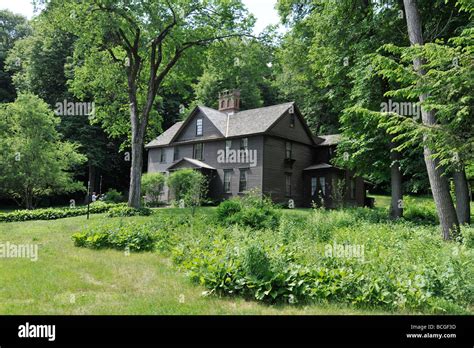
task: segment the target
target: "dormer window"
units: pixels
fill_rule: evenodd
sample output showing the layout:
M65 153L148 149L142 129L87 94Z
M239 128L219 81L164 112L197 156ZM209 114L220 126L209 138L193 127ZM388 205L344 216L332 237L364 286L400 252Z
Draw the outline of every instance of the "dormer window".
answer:
M203 134L203 120L201 119L197 119L196 124L196 136L202 136Z
M295 127L295 114L293 113L291 114L290 115L290 127L293 128Z

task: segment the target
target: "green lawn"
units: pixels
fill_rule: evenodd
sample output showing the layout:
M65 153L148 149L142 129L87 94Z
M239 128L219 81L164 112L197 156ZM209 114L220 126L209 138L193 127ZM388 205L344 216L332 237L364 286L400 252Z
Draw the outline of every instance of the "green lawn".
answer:
M39 257L37 262L16 258L0 258L0 314L113 314L282 314L389 314L378 310L363 310L335 304L300 306L271 306L237 298L202 297L202 293L205 289L191 283L185 275L177 270L168 258L157 253L134 253L127 255L123 252L111 250L93 250L74 247L71 235L88 225L99 223L105 219L105 215L92 215L89 221L84 216L52 221L35 221L12 223L0 223L0 243L29 244L39 244ZM190 213L186 210L162 208L157 214L179 214ZM310 210L298 209L293 211L285 210L287 214L309 214ZM377 205L388 202L388 198L377 196ZM212 213L215 208L200 208L199 213ZM134 221L147 221L146 217L135 217Z
M194 285L182 274L177 271L168 259L156 253L132 253L128 256L123 252L108 250L97 251L74 247L70 236L86 225L96 223L104 219L104 215L94 215L88 222L83 216L53 221L38 221L0 224L0 243L10 242L18 244L39 243L39 257L37 263L24 259L0 259L0 314L160 314L362 314L366 312L345 307L332 305L300 307L284 306L268 306L235 298L217 298L200 296L204 289ZM163 214L178 213L173 209L162 209ZM131 218L139 221L147 218ZM204 212L212 209L204 208Z

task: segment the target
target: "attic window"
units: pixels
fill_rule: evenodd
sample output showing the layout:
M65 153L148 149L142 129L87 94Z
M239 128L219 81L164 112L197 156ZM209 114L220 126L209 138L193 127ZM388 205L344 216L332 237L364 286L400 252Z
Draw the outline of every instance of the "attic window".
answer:
M293 128L295 127L295 114L293 113L291 114L290 115L290 127Z
M197 119L196 124L196 136L202 136L203 134L203 120L201 119Z

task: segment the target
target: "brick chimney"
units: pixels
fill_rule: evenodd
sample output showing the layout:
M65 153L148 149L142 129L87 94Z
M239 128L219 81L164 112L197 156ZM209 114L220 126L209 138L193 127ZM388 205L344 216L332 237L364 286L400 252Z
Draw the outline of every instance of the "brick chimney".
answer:
M240 108L240 90L233 90L231 91L227 90L220 93L219 94L219 106L218 110L230 114L238 112Z

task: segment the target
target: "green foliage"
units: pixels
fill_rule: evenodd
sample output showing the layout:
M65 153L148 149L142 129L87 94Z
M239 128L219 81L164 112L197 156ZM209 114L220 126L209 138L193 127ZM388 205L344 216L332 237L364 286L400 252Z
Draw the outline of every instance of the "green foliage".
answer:
M221 203L216 210L219 220L224 221L230 218L241 211L242 209L242 204L241 200L237 199L229 199L231 200L226 200Z
M118 203L123 202L124 197L123 196L121 192L119 192L115 189L109 189L105 195L104 200L105 202L112 203Z
M142 216L148 216L152 214L153 210L149 208L144 207L140 208L136 208L125 206L117 206L119 207L114 207L109 210L107 216L110 217L121 217Z
M59 120L42 100L32 94L21 94L14 103L6 104L0 108L0 168L0 191L8 197L14 199L29 209L33 208L35 202L38 198L55 194L84 190L83 184L75 181L72 171L79 164L85 161L85 157L77 152L78 146L72 143L63 141L56 129Z
M464 245L468 248L474 249L474 227L470 226L462 226L461 229L462 241Z
M231 38L231 39L216 43L210 47L206 54L207 61L203 72L195 88L194 87L198 104L206 105L210 107L218 108L217 101L217 95L224 90L233 89L239 89L241 92L241 108L246 110L275 104L275 97L271 92L272 88L270 83L273 79L272 69L270 64L274 59L273 54L274 48L263 40L244 38Z
M190 206L193 208L193 212L196 207L201 205L207 194L207 179L203 174L195 170L189 169L183 169L171 173L166 182L174 194L177 201L183 200L186 206Z
M272 229L278 227L281 211L270 199L263 197L255 192L250 192L241 199L239 198L222 202L217 209L217 213L219 218L220 223L229 225L236 224L243 226L251 227L257 229L263 229L267 228Z
M156 238L153 232L151 232L149 226L145 224L137 225L129 223L125 223L120 222L119 224L115 223L105 224L89 228L77 233L72 236L75 246L94 249L113 248L111 249L125 250L138 252L143 251L150 251L154 249L154 245Z
M2 25L0 29L0 101L1 103L14 101L15 97L15 91L13 87L11 74L6 72L6 57L9 50L11 50L16 41L30 34L30 27L27 18L7 10L0 10L0 21ZM15 65L20 65L23 63L15 57Z
M278 229L257 231L239 226L231 226L224 229L206 224L194 226L192 237L181 233L178 242L172 249L174 261L189 274L192 280L206 287L209 294L235 295L270 303L288 303L327 302L351 304L357 307L384 308L388 310L417 310L435 313L465 313L474 298L474 291L470 280L474 274L471 249L455 243L447 244L443 242L434 227L424 227L403 221L393 222L388 220L384 211L357 208L340 211L329 211L316 209L309 215L299 215L285 214ZM362 245L364 249L363 257L339 257L326 255L325 249L335 243L347 245ZM186 227L173 228L173 234Z
M435 207L433 202L427 200L423 202L415 202L415 200L408 196L404 200L404 215L405 219L419 223L438 224L439 222Z
M271 267L270 260L268 256L261 246L255 244L250 246L245 250L243 258L243 268L246 273L247 274L258 279L266 279L271 273Z
M84 215L87 215L87 207L78 207L76 208L51 208L31 210L20 210L8 213L0 214L0 222L13 222L33 220L52 220ZM98 214L107 212L117 206L115 205L97 201L99 202L90 203L89 214Z
M142 186L142 191L147 197L147 203L154 205L160 204L160 197L163 192L163 187L165 183L165 178L164 174L160 173L147 173L143 175L141 180Z

